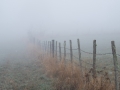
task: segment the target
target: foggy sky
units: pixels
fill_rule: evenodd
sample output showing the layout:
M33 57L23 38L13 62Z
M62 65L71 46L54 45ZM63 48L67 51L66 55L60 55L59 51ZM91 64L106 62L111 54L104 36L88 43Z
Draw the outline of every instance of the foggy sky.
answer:
M113 35L120 34L120 1L118 0L0 0L0 37L3 38L10 39L7 37L11 37L11 39L19 37L24 37L22 36L26 35L29 30L35 33L39 36L39 35L44 38L46 37L46 39L51 37L52 38L58 38L62 36L64 37L71 36L70 38L71 38L77 35L77 37L80 35L87 35L89 39L89 35L99 34L104 35Z

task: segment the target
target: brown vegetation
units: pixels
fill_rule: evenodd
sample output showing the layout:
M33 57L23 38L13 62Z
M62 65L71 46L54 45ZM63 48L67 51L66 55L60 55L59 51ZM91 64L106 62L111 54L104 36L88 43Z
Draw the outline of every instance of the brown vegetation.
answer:
M54 84L55 90L115 90L114 87L114 85L109 78L108 74L106 73L108 72L101 71L97 73L101 75L99 75L93 78L92 74L92 70L91 69L89 70L84 70L84 72L81 72L80 67L75 64L71 64L70 62L67 62L65 65L64 61L60 61L55 58L54 59L50 57L46 57L46 59L45 57L43 61L42 59L42 65L43 63L46 72L49 77L54 78Z
M95 77L93 77L92 71L92 67L91 69L85 68L83 68L83 72L81 72L81 69L79 65L77 64L78 65L74 64L78 62L76 62L71 64L72 63L68 61L67 60L65 64L63 59L62 61L61 61L56 58L57 57L53 58L51 57L47 54L43 54L45 53L40 50L40 49L32 47L32 52L35 51L34 53L39 59L40 60L39 63L43 66L46 73L48 77L52 78L53 82L54 81L53 85L55 90L115 90L115 87L113 82L111 81L107 72L104 67L103 70L99 71L97 71L97 76ZM38 52L38 50L40 51L42 52ZM75 59L74 61L76 61Z

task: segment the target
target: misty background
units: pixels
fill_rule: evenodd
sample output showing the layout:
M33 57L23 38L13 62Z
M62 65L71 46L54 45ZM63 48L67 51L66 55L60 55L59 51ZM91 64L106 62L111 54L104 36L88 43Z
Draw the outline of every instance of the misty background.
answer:
M118 48L120 48L119 46L120 42L119 38L120 38L120 8L120 1L118 0L0 0L0 31L1 57L3 54L3 50L5 50L10 53L13 48L16 53L18 48L19 49L24 43L27 37L29 30L32 34L34 36L40 40L43 41L48 41L54 39L58 41L63 43L64 40L67 40L68 44L70 39L73 40L73 44L77 45L77 41L76 43L77 38L79 38L81 42L81 46L82 48L87 50L88 51L92 51L92 44L94 39L98 40L97 41L97 45L98 49L102 52L105 52L102 50L109 48L109 51L111 51L111 43L109 43L113 40L116 41L117 50L120 51ZM108 50L104 51L106 52L107 51L108 53Z

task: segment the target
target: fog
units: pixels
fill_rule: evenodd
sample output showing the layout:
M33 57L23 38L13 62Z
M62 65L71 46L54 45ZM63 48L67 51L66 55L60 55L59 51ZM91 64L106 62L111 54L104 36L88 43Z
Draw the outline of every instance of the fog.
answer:
M119 37L120 31L120 1L118 0L66 0L0 0L0 39L1 47L4 51L7 48L11 48L16 43L19 45L26 44L23 42L27 39L28 33L29 32L31 32L34 37L37 38L42 41L48 41L54 39L60 42L63 42L64 40L68 40L67 41L71 39L76 46L76 42L77 38L79 38L81 42L81 46L83 49L87 48L91 48L92 50L92 42L95 38L96 39L98 44L98 47L110 48L111 44L110 45L110 41L115 40L118 47L120 43L119 39L120 35ZM2 49L0 52L3 53Z

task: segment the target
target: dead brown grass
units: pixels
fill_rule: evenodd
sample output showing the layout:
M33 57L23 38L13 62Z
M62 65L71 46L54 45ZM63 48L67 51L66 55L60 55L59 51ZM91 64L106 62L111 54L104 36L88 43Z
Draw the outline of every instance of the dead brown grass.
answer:
M65 65L64 61L57 61L56 58L46 57L46 59L45 57L43 61L42 59L42 65L43 63L46 72L48 76L55 79L54 85L55 89L56 90L115 90L114 88L114 84L111 82L107 73L108 72L103 73L103 74L98 76L94 78L93 79L91 70L85 70L83 71L85 72L81 73L80 67L74 64L74 65L69 62L68 61Z
M64 60L60 61L55 58L53 58L47 55L45 55L44 58L40 58L40 62L44 67L45 72L46 72L49 77L54 79L54 81L53 85L55 88L55 90L115 90L115 88L114 84L110 79L106 71L102 70L104 71L98 71L97 74L98 74L97 76L93 78L92 74L92 70L86 69L82 70L85 72L81 72L80 66L79 66L75 64L71 64L71 63L67 61L65 65ZM40 54L42 54L42 51L39 53L37 51L34 47L31 47L35 49L31 49L34 51L34 55L36 53L37 56L41 56Z

